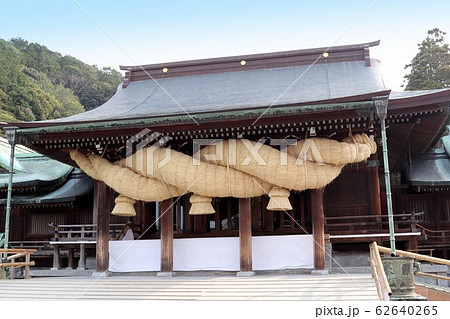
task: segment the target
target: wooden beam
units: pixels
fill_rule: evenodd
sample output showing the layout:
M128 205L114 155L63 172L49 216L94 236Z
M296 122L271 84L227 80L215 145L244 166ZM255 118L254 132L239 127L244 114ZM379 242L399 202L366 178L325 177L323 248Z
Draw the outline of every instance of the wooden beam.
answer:
M325 270L325 249L324 226L323 196L324 188L320 188L315 190L311 190L311 208L313 229L314 249L314 268L317 270Z
M167 273L171 273L173 270L173 198L162 201L160 205L160 221L161 247L161 272Z
M239 201L239 231L240 253L240 272L252 272L252 239L251 206L251 199L248 198L242 199L242 197Z
M26 266L35 266L35 261L31 261L27 262L16 262L0 263L0 267L10 267L12 266L16 268Z
M109 189L105 183L96 180L94 183L94 215L96 216L97 224L97 234L96 257L96 271L100 273L107 272L109 265L109 227L111 207L110 206L110 193ZM80 259L82 258L81 254L83 253L80 248Z
M30 254L31 253L25 252L23 253L18 253L7 257L6 260L10 260L15 259L22 257L23 257Z
M36 249L26 249L10 248L6 249L4 248L0 248L0 253L29 253L31 254L36 252L38 250Z

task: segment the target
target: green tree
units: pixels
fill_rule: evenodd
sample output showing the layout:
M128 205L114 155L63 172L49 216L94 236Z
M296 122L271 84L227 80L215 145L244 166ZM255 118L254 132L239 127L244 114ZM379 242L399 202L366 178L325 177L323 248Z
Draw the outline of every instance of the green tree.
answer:
M406 83L405 90L421 90L447 88L450 87L450 51L449 44L445 43L444 37L446 33L436 28L428 31L427 37L418 45L419 51L413 59L410 64L406 65L405 69L411 69L409 74L404 76Z
M88 65L71 56L63 56L59 53L50 50L45 46L35 43L30 43L23 39L18 38L7 41L0 39L0 121L9 122L43 120L70 116L96 107L106 102L116 91L119 84L122 80L122 73L110 68L100 68Z

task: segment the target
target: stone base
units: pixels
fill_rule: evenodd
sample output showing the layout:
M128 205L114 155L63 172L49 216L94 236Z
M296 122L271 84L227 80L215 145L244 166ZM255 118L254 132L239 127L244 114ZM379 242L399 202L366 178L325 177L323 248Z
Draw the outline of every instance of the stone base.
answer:
M390 301L427 301L427 300L424 296L416 294L417 295L393 295L389 297Z
M55 270L41 269L30 269L30 276L33 277L61 277L88 276L92 276L92 270L80 270L74 269L70 270L66 269Z
M341 268L337 267L333 267L330 272L330 273L337 274L372 274L372 270L371 267L345 267Z
M156 276L159 277L173 277L174 273L173 275L173 272L158 272Z
M239 277L248 277L255 276L255 272L253 271L241 271L237 272L236 276Z
M94 272L92 273L92 277L98 277L96 278L103 277L109 277L110 275L108 271L104 272Z
M311 271L311 275L329 275L329 271L326 269L322 269L324 270L313 270Z

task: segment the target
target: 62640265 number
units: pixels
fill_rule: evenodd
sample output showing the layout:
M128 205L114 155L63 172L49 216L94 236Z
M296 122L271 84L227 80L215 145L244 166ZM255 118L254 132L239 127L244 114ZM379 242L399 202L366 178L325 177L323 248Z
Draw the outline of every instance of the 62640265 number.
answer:
M419 306L376 306L376 315L382 315L387 316L391 315L395 316L400 315L404 315L413 316L411 315L419 316L423 315L428 317L429 315L433 316L438 315L437 306Z

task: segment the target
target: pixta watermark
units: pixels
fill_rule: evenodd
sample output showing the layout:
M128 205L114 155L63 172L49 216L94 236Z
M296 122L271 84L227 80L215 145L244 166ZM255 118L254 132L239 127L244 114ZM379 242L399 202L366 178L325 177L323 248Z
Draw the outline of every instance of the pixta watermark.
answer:
M226 162L231 166L237 165L241 166L252 165L267 166L267 163L261 151L265 144L277 150L279 159L278 162L280 166L288 165L288 147L296 145L300 142L295 139L274 139L264 138L257 141L253 141L246 139L232 139L228 140L218 139L192 139L192 165L200 165L202 161L201 154L201 149L208 146L214 146L214 152L203 153L203 158L208 162L220 162L225 160L225 153L227 157ZM153 176L155 167L159 169L168 164L171 160L171 145L167 143L173 138L158 132L153 132L149 129L145 129L126 141L126 165L141 171L146 171L147 175ZM307 139L302 141L301 149L295 159L295 165L302 165L307 161L313 161L319 165L326 165L319 150L313 139ZM242 152L246 155L243 159L238 157L238 152ZM158 158L154 159L157 152ZM164 148L164 154L160 151Z

